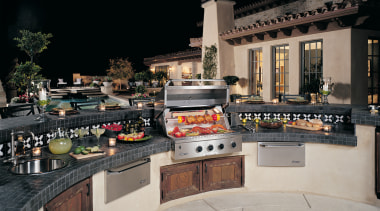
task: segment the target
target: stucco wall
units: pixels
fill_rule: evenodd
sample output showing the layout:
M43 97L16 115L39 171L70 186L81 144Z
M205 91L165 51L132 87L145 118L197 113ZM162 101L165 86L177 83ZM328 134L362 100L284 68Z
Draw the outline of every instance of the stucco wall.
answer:
M299 94L300 81L301 43L305 41L319 40L323 40L323 73L325 77L332 77L332 82L336 84L351 84L351 29L343 29L341 30L289 38L238 46L234 48L235 69L237 74L241 79L235 89L235 93L248 94L249 85L248 83L249 61L249 49L263 48L263 82L263 96L265 101L270 101L273 95L272 86L272 47L278 45L289 44L289 86L290 94ZM345 87L337 87L340 94L344 92L344 96L335 96L333 95L328 98L330 103L336 103L351 104L351 89L345 89ZM362 39L368 40L366 36L362 36ZM361 46L361 48L366 48L366 46Z
M375 189L375 157L374 153L375 143L375 127L360 125L356 125L356 133L358 140L356 147L348 146L325 144L306 143L305 147L306 159L305 167L263 167L257 165L257 142L247 142L243 143L243 151L235 154L245 155L245 184L243 188L237 188L224 190L212 191L190 196L160 204L160 166L171 165L179 162L174 162L171 158L171 152L167 152L156 154L151 156L151 180L150 185L144 187L107 204L104 203L104 172L99 172L93 176L93 203L94 211L123 210L127 207L130 210L148 211L155 210L164 210L170 207L187 202L204 198L206 197L235 192L282 192L311 193L340 198L377 205L380 201L376 198Z

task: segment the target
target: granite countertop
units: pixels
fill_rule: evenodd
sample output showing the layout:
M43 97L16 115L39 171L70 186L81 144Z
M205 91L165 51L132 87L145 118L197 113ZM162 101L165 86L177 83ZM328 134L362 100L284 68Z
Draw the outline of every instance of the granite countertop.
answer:
M68 162L68 166L64 168L48 173L39 175L14 175L8 171L10 164L2 164L0 168L0 202L0 210L15 210L36 211L49 201L71 186L101 171L127 163L157 153L169 151L171 143L169 139L153 134L154 137L151 140L139 143L117 143L117 147L107 147L107 138L102 136L101 139L101 150L105 151L107 155L105 157L80 160L76 160L67 154L59 155L50 154L47 147L43 147L43 157L61 158ZM96 137L90 137L87 140L88 146L96 145Z

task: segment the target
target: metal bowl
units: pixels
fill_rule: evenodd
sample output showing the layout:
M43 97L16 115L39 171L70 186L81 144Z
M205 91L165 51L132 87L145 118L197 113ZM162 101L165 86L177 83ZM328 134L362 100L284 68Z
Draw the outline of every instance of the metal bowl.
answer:
M21 174L25 175L30 174L41 174L50 172L59 169L63 168L67 166L67 162L61 159L57 159L43 158L45 159L40 159L32 160L17 164L17 165L12 167L9 169L12 173L17 174Z

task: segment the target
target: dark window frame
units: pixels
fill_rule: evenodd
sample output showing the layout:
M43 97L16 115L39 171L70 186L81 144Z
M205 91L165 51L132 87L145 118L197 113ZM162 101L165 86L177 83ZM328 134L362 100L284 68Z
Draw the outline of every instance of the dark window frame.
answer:
M255 48L249 50L249 92L251 95L255 95L260 96L260 91L256 83L257 75L259 75L259 80L261 83L261 90L263 90L263 61L259 59L258 60L254 59L256 58L256 53L258 50L261 55L261 59L262 58L262 53L263 55L262 48ZM257 72L256 67L256 63L259 63L259 66L261 67L261 71ZM255 86L256 84L256 88Z

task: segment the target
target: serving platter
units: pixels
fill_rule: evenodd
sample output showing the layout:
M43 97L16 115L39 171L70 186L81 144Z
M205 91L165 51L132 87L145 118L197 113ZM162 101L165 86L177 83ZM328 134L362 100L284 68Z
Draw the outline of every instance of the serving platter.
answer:
M140 139L132 140L134 141L128 140L122 140L117 138L117 141L121 143L137 143L144 142L149 140L154 136L148 135L150 136L145 136L144 138Z
M285 125L288 127L300 129L313 131L317 131L322 129L322 127L311 127L296 125Z
M77 114L80 112L77 110L66 110L65 113L65 115L72 115ZM54 111L50 111L49 114L54 115L59 115L59 110L52 110Z

